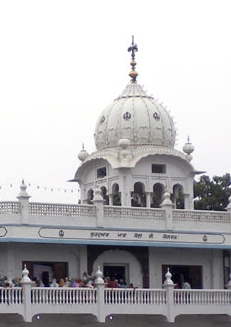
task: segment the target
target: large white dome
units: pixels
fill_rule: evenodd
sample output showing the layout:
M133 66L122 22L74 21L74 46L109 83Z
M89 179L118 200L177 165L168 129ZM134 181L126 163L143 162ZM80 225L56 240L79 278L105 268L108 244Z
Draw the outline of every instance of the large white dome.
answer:
M172 118L165 108L150 96L149 97L139 84L133 79L118 98L102 112L97 122L95 130L95 142L97 150L105 148L117 146L119 141L123 139L128 139L131 145L150 145L170 147L174 148L175 142L175 126Z

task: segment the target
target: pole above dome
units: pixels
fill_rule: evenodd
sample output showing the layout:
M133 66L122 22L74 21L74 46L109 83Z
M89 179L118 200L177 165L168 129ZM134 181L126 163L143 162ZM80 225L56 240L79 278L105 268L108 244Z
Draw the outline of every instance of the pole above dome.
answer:
M132 67L132 69L130 73L129 74L130 77L132 82L136 82L136 78L138 75L138 74L135 69L136 64L135 59L135 52L139 51L138 50L138 46L134 43L134 36L132 36L132 43L128 49L128 52L131 52L131 56L132 60L130 64Z

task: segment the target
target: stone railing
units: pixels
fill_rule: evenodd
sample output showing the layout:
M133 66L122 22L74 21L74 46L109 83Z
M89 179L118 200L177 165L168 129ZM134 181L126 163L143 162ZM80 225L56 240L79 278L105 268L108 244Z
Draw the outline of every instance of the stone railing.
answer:
M231 303L231 294L229 290L205 290L201 289L197 290L195 289L193 290L184 289L180 290L174 290L174 305L178 306L179 305L208 306L212 304L215 305L230 305Z
M121 305L135 304L139 305L140 304L145 305L143 304L156 305L166 305L167 302L166 297L166 291L163 289L141 289L135 288L134 290L132 289L105 289L104 294L104 299L105 304L117 304Z
M29 202L30 197L26 191L26 186L23 181L21 187L21 191L18 197L19 202L0 202L0 223L16 224L33 225L42 225L41 224L52 226L58 225L67 226L84 226L94 228L110 228L116 226L119 228L130 228L131 226L135 229L166 230L170 231L179 230L185 231L186 230L200 230L204 232L224 232L226 233L231 231L231 204L227 207L227 212L186 210L179 210L173 209L173 205L169 193L165 191L161 209L129 207L111 206L104 205L104 199L102 198L100 189L96 189L94 193L93 205L79 205Z
M29 198L19 197L19 202L0 202L0 223L6 223L39 224L44 223L47 225L61 224L64 226L79 226L102 227L109 228L115 225L119 227L127 228L131 227L139 229L144 228L165 230L192 230L215 231L224 232L231 231L231 217L230 210L226 212L215 211L183 210L172 209L172 205L163 205L161 209L129 207L111 206L104 205L102 198L94 202L94 205L79 205L29 202Z
M222 224L229 224L230 222L230 215L228 212L218 211L214 211L194 210L175 210L177 209L173 210L173 220L176 222L180 222L184 221L191 222L196 222Z
M32 216L56 216L56 217L60 216L83 217L95 217L96 213L96 209L95 206L89 205L74 205L60 204L38 203L30 203L29 206L29 214Z
M92 289L86 288L64 288L66 287L58 288L53 287L46 288L42 287L38 288L32 287L31 298L31 303L34 305L47 304L45 305L53 304L51 305L64 304L97 304L97 288Z
M108 206L104 206L104 218L107 219L117 219L115 220L122 219L151 219L160 220L164 221L165 219L165 211L162 209L140 208L128 207Z
M22 289L21 287L7 288L0 287L0 303L3 304L11 305L16 303L18 304L22 304L23 302L23 294Z
M7 201L9 202L0 202L0 216L1 214L10 213L20 213L21 211L21 207L20 202L13 202Z
M174 322L177 315L198 314L222 314L231 315L231 290L197 290L193 289L187 290L175 290L174 285L171 279L171 273L167 271L163 289L133 289L105 288L101 270L96 271L95 288L72 288L32 287L32 283L28 275L29 273L25 266L23 271L22 288L0 288L0 314L21 314L26 322L31 322L33 317L37 315L57 313L66 314L91 314L96 316L99 322L105 322L107 316L115 314L133 314L162 315L166 317L169 322Z

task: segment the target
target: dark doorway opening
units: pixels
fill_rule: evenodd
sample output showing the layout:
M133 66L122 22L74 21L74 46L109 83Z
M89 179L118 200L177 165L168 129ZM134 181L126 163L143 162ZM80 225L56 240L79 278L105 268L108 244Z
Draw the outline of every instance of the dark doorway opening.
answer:
M183 283L187 282L190 284L191 288L197 289L201 289L202 287L202 266L195 266L175 265L163 265L162 268L162 274L163 284L165 280L165 275L167 271L168 267L172 275L172 279L175 285L180 288L183 288Z
M118 280L119 282L122 278L123 280L123 281L127 282L126 279L126 270L124 265L104 265L104 272L103 270L104 277L109 277L110 279L114 278Z
M44 285L45 286L49 286L53 279L54 277L58 283L61 278L65 279L68 275L68 263L66 262L41 262L27 261L23 261L22 266L23 268L25 264L26 266L29 271L29 277L33 280L41 280Z

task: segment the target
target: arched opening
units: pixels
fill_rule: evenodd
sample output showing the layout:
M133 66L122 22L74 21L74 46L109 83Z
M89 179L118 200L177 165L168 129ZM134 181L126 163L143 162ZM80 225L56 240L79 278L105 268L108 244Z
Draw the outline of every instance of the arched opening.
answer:
M123 281L127 286L131 283L138 287L143 287L143 277L141 273L142 267L143 262L139 261L136 255L131 252L124 249L109 249L105 248L105 250L100 254L97 257L93 264L93 272L97 271L97 267L101 267L103 274L104 278L109 279L113 278L118 279L118 282L121 283L120 279L123 279ZM136 254L141 251L137 250Z
M173 192L171 196L171 199L174 205L175 209L184 209L185 207L184 199L183 186L179 184L175 184L173 187Z
M164 185L160 183L157 183L153 185L152 201L151 206L153 208L160 208L160 206L163 200L164 189Z
M107 190L105 186L103 186L99 189L101 189L101 194L104 200L104 204L107 205L109 205L109 196L107 194Z
M90 188L87 192L87 198L86 203L89 204L93 204L92 200L93 200L94 195L94 191L91 189Z
M114 185L113 183L112 190L112 204L116 206L121 206L121 193L119 191L119 186L116 182Z
M131 206L136 207L146 207L146 197L145 188L144 184L140 182L136 182L134 185L134 190L135 191L131 192Z

